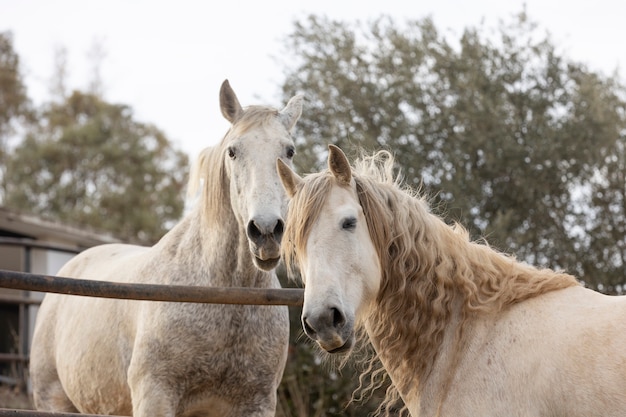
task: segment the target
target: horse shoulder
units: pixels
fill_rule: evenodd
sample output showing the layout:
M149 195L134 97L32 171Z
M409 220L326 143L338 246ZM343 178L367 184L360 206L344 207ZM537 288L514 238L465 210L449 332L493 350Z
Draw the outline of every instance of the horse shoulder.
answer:
M128 269L124 264L133 262L136 257L147 250L147 248L132 245L116 244L108 244L90 248L82 252L71 259L56 273L60 277L90 280L115 281L120 282L133 280L132 275L128 273ZM47 293L37 315L37 327L49 327L59 320L67 327L74 322L82 320L84 316L81 312L87 312L99 306L105 299L81 297L70 295ZM101 311L102 315L106 315L106 311ZM125 271L120 273L115 271Z
M124 300L114 300L99 298L49 293L45 296L37 315L35 334L42 333L39 343L63 343L56 338L62 338L65 333L71 333L70 329L96 331L103 326L110 326L114 323L128 322L123 316L132 316L133 314L125 314L125 307L132 304ZM130 282L135 279L131 271L141 263L136 260L148 249L140 246L118 244L109 244L93 247L80 253L65 264L56 275L62 277L89 280L95 280L119 282ZM73 339L69 334L68 339Z
M80 405L82 411L107 410L114 414L130 410L130 399L125 376L135 338L137 309L139 304L130 301L47 293L38 312L31 353L31 371L45 384L49 375L57 375L66 392ZM75 256L58 271L57 276L81 279L111 281L133 281L132 270L140 264L139 260L148 249L133 245L111 244L91 248ZM91 392L99 392L105 384L115 394L104 400L85 394ZM106 337L115 331L116 337Z

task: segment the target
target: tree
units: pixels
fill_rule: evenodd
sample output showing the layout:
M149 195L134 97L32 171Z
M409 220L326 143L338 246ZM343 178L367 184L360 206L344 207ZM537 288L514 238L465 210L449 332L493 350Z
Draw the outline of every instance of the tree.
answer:
M5 139L14 132L12 121L16 119L32 116L31 104L27 96L26 88L22 78L19 57L13 47L13 42L12 35L8 32L0 32L0 140Z
M597 168L597 173L581 193L590 206L580 205L586 209L576 213L579 217L579 224L584 224L586 228L580 237L575 248L576 253L584 253L584 256L577 257L578 268L589 283L598 286L600 290L609 293L626 294L626 285L624 272L626 268L626 140L617 142L613 152L605 156L605 164Z
M11 33L7 32L0 32L0 178L2 178L4 173L4 168L9 138L16 133L16 125L21 122L31 120L33 114L30 101L27 96L27 92L22 78L19 57L13 47L13 39Z
M306 93L308 110L299 123L298 164L303 173L321 168L327 142L335 143L356 155L355 148L370 150L388 148L394 153L406 182L434 195L435 206L449 218L465 224L475 237L486 236L491 244L535 264L571 270L592 286L604 278L587 276L589 269L579 262L580 232L589 237L591 231L583 216L596 209L608 216L606 201L579 201L580 190L603 184L596 179L625 141L624 86L614 78L603 77L560 55L548 36L541 34L523 12L507 23L502 23L494 35L483 28L467 28L456 44L450 43L428 19L398 23L385 16L365 28L312 16L304 23L298 23L286 42L287 56L297 56L296 65L286 70L285 95L297 90ZM588 244L584 250L601 250Z
M366 24L330 20L316 15L295 24L293 32L285 39L285 56L289 56L282 91L286 99L296 92L304 93L308 104L298 124L296 167L302 174L324 168L328 142L341 146L353 159L363 150L369 152L383 148L393 152L405 182L431 196L433 209L451 221L458 221L469 228L474 238L485 236L491 245L536 265L568 270L592 287L607 292L625 292L626 238L626 87L615 77L602 76L560 54L548 35L542 32L523 12L496 28L467 28L457 40L441 34L430 19L397 22L386 16ZM325 368L314 371L326 377L309 379L311 395L327 404L347 403L345 389L355 376L347 370L345 378L330 378L331 371ZM283 381L293 381L310 361L294 356ZM308 413L317 416L314 404Z
M185 183L188 159L181 151L175 150L164 134L154 126L135 121L129 106L110 104L91 94L75 92L63 102L52 103L44 110L37 126L31 129L8 163L5 185L7 206L77 226L109 231L125 241L147 244L153 244L181 214L184 204L182 193Z
M68 67L68 52L66 47L62 46L57 46L54 51L54 68L52 77L49 84L49 90L52 101L63 101L67 99L68 91L67 85L69 72Z

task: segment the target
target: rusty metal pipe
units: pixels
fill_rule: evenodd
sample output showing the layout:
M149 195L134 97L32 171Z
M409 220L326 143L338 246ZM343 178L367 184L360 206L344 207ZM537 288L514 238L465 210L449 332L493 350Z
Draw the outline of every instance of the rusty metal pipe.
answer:
M0 408L0 417L104 417L100 415L86 414L66 413L56 412L49 412L29 410L22 410L4 409ZM117 417L115 416L105 416L108 417Z
M235 287L212 287L123 283L69 278L9 271L0 269L0 287L31 291L47 292L71 295L108 298L177 302L252 305L279 305L300 306L303 302L303 290L298 288L270 289Z

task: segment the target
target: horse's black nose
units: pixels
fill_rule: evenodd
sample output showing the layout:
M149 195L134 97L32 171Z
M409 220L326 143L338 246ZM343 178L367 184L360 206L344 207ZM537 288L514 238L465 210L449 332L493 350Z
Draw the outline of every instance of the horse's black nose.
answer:
M303 327L307 335L315 340L315 335L319 332L326 331L330 329L338 331L343 328L347 321L345 316L340 309L333 307L326 309L322 314L312 316L302 315L302 321Z
M249 221L247 228L247 235L249 239L259 246L263 244L267 238L272 238L278 242L281 241L284 230L284 223L282 219L278 218L270 219L270 220L259 218L254 218Z

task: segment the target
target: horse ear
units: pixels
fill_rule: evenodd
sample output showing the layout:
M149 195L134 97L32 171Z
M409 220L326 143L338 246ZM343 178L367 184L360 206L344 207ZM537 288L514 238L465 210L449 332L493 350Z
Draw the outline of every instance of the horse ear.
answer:
M280 159L277 159L277 171L283 186L289 198L292 198L302 185L303 181L301 177L297 174L284 162Z
M349 185L351 181L351 167L349 162L347 158L341 149L335 145L329 144L329 148L328 165L329 169L335 178L342 184Z
M220 107L222 114L231 124L235 122L240 116L243 112L243 108L241 106L235 93L231 87L228 80L225 80L222 84L220 90Z
M288 131L291 132L296 123L300 117L302 112L302 108L304 96L300 94L291 98L283 110L280 111L280 117L282 122Z

